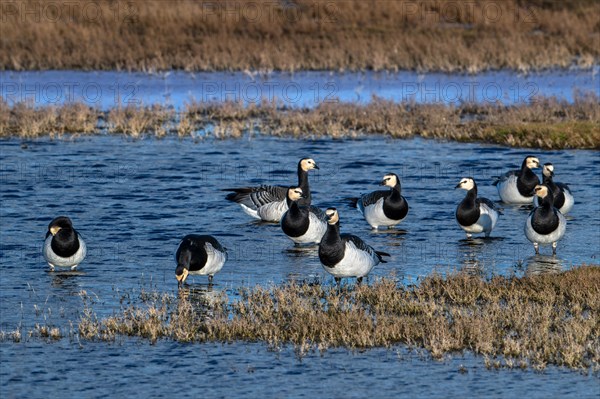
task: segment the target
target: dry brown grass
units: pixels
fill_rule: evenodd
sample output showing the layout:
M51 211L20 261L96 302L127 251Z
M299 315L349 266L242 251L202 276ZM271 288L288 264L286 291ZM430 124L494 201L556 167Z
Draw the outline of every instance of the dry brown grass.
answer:
M210 103L193 101L180 113L160 105L116 107L104 113L80 104L69 104L57 107L35 107L22 103L10 106L0 100L0 137L13 137L33 138L45 135L55 136L67 133L85 134L106 132L136 137L147 135L162 137L168 134L176 134L180 137L240 138L244 135L260 134L301 138L327 137L338 138L351 138L368 135L385 135L395 138L408 138L419 136L426 138L472 142L485 142L517 147L553 149L575 148L582 149L600 149L600 100L596 94L579 94L572 103L552 98L538 98L531 103L511 106L466 104L451 106L436 104L397 103L376 98L366 105L351 103L323 103L315 108L291 108L268 102L247 105L237 102Z
M595 0L571 0L567 2L539 0L463 0L407 1L317 0L275 1L267 0L202 1L182 0L177 1L137 0L55 2L51 0L23 0L7 2L0 8L2 47L0 54L0 69L24 70L47 69L209 70L393 70L404 69L475 72L488 69L507 68L525 70L576 65L588 68L599 60L600 17Z
M578 369L600 369L600 266L583 266L563 273L520 278L512 277L495 277L488 281L472 275L461 273L444 277L432 275L411 286L398 285L392 278L379 279L373 284L339 290L335 287L312 283L293 283L265 288L241 289L235 300L230 301L223 293L211 296L205 292L180 292L179 298L157 293L139 306L128 306L112 317L98 320L90 309L86 308L79 323L79 333L82 339L112 340L119 336L140 336L151 340L170 339L181 341L261 341L275 347L289 343L294 345L299 354L315 349L322 350L331 347L366 348L401 344L428 350L433 358L439 359L449 352L468 350L485 356L488 367L525 367L543 368L549 364Z

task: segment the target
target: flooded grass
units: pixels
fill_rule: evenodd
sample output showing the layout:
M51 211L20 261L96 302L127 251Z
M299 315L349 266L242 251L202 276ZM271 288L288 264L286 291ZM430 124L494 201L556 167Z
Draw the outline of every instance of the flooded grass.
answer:
M111 317L97 318L86 294L82 293L84 307L80 318L73 328L77 331L79 339L109 341L125 336L140 337L150 340L169 339L181 342L264 342L274 349L291 343L299 355L312 351L336 347L359 349L403 344L416 349L426 349L433 359L443 359L446 354L466 350L484 356L487 368L512 367L542 369L548 365L564 366L569 368L600 371L600 266L583 266L561 273L518 278L497 276L488 280L462 272L447 276L433 275L423 278L414 285L400 285L391 277L378 279L369 285L336 287L315 282L294 282L268 287L242 288L232 300L223 292L188 289L180 291L178 297L163 293L142 291L140 305L125 304ZM59 339L63 336L59 329L36 325L33 335L48 339ZM21 331L1 333L2 340L21 341Z
M85 4L55 4L48 0L31 2L12 2L2 9L4 16L0 29L4 50L0 54L0 68L6 70L71 69L96 70L136 70L149 71L179 69L191 71L238 70L414 70L475 72L490 69L540 70L545 68L577 66L588 67L599 61L600 49L595 44L600 31L595 0L578 0L559 2L542 0L470 1L335 1L300 0L296 1L240 0L231 2L155 1L132 0L94 3L94 12L89 12Z
M593 93L577 94L573 103L553 98L538 98L528 104L511 105L467 104L455 105L402 103L376 98L366 105L351 103L323 103L314 108L285 107L269 102L245 105L237 102L191 102L181 113L160 105L115 107L106 113L82 104L68 104L60 106L35 107L22 103L10 105L0 101L0 137L36 138L42 136L60 137L65 134L122 134L136 138L146 135L161 137L172 134L179 137L208 138L239 138L244 135L263 134L283 137L312 138L318 137L353 138L369 135L384 135L394 138L409 138L417 136L427 138L468 142L483 142L518 147L529 147L549 149L575 148L582 149L600 149L600 99Z

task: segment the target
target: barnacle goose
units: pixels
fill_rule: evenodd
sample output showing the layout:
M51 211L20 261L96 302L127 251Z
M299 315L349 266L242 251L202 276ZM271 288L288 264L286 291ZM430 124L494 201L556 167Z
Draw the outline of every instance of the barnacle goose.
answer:
M524 229L526 237L533 243L536 254L539 254L539 244L544 245L551 244L553 249L553 256L556 252L557 242L565 235L567 221L560 211L553 206L553 194L547 185L536 185L534 189L536 196L540 198L541 204L530 213L526 221Z
M534 156L527 156L523 162L520 170L513 170L506 173L495 180L493 184L497 187L500 198L504 203L511 204L531 204L533 200L533 190L536 185L540 183L539 179L532 169L540 168L540 161Z
M552 163L545 163L542 171L543 175L543 184L547 186L552 192L554 196L554 206L565 216L572 208L574 204L574 198L568 185L563 183L557 183L553 181L554 173L554 167ZM539 206L538 196L534 196L534 206Z
M348 234L340 234L339 219L339 215L336 208L329 208L325 211L328 222L327 230L320 243L318 253L320 261L327 272L333 276L338 285L343 277L356 277L358 284L371 271L373 267L381 262L386 263L381 256L391 256L384 252L377 251L356 236Z
M299 206L299 200L305 197L300 187L289 187L287 194L287 205L289 209L283 214L280 224L283 231L295 244L319 243L327 229L327 219L325 213L317 207L313 206Z
M241 206L245 213L255 218L270 222L279 222L284 212L288 210L286 201L287 191L287 187L266 185L256 187L230 188L223 191L234 191L227 195L226 199L237 203ZM312 158L304 158L299 161L297 170L298 178L298 185L302 190L305 197L299 200L299 205L310 205L311 195L308 179L308 171L314 169L320 169Z
M459 226L466 232L467 238L471 238L473 233L485 233L485 237L488 237L495 226L501 213L498 207L490 200L486 198L477 196L477 185L473 178L467 177L462 179L454 189L460 188L467 191L466 196L457 207L455 215Z
M77 231L73 227L72 222L67 216L59 216L51 221L48 228L43 249L43 255L53 272L55 267L69 267L74 271L87 255L87 248L84 241Z
M373 229L378 229L381 225L390 228L400 223L407 215L409 208L407 201L401 194L401 186L399 177L393 173L388 173L383 178L380 185L391 187L391 190L379 190L363 195L359 198L351 198L352 205L357 207L363 215L365 219Z
M192 234L184 237L180 243L176 252L175 259L177 263L176 272L176 278L178 282L178 286L181 287L189 274L196 275L208 275L209 284L212 284L214 274L220 271L227 259L227 251L213 236L207 235L198 235Z

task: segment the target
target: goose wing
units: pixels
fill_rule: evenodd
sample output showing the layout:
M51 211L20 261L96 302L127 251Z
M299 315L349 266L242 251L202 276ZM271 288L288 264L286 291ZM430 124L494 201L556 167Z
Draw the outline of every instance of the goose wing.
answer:
M487 198L481 197L480 197L476 200L478 205L484 205L493 210L494 210L500 214L502 214L502 208L501 208L495 203Z
M348 242L352 242L357 249L364 251L370 254L373 258L377 258L381 263L386 263L382 258L382 256L390 256L388 253L377 251L373 248L367 244L361 239L355 235L347 234L341 234L340 237L344 243Z
M496 176L494 181L493 184L495 186L498 184L507 180L512 176L518 176L520 170L511 170L500 176Z
M363 208L376 203L379 199L384 198L390 194L390 190L378 190L364 195L360 197L359 201Z
M571 191L569 185L565 183L555 183L556 186L560 188L563 192L566 191L570 193Z
M310 212L314 214L317 218L326 222L327 221L327 217L324 211L318 207L312 205L308 207L309 211Z
M287 188L280 186L260 185L262 186L255 187L235 188L225 189L222 191L234 191L227 195L226 199L246 206L252 209L256 210L261 207L272 202L283 201L286 199Z

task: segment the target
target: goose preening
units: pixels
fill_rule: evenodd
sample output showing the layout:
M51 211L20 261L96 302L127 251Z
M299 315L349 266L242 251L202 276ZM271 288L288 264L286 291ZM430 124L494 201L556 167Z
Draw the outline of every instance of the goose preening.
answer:
M85 242L79 234L73 227L72 222L68 217L60 216L51 221L48 228L43 249L43 255L53 272L56 267L69 267L74 271L87 255L87 248Z
M317 207L311 205L305 206L299 205L300 200L306 197L300 187L290 187L287 192L287 205L289 209L283 215L280 223L283 231L296 245L300 244L319 243L327 229L327 218L324 212Z
M533 243L536 254L539 254L539 245L544 245L551 244L554 256L556 253L557 242L565 235L567 221L560 211L553 206L554 201L552 191L545 185L536 185L534 189L535 195L539 197L540 205L529 214L524 227L526 237Z
M340 234L339 219L339 215L336 208L329 208L325 211L327 219L327 230L320 242L318 252L320 261L327 272L333 276L339 285L341 278L350 277L356 277L358 284L371 271L373 267L381 262L385 263L381 256L391 256L388 254L374 249L358 237L350 234Z
M363 195L359 198L351 198L352 205L357 207L371 227L375 229L382 227L390 228L400 223L407 215L409 208L407 201L401 194L401 186L399 177L393 173L388 173L383 178L380 184L392 188L389 190L379 190Z
M523 162L520 170L513 170L506 173L495 180L493 184L497 187L502 202L509 204L531 204L533 201L533 188L540 183L538 176L532 170L540 167L540 161L534 156L527 156Z
M215 238L209 235L198 235L192 234L184 237L180 243L176 252L175 259L177 263L176 272L176 278L178 282L178 286L181 287L189 274L196 275L208 275L209 284L212 284L214 274L220 271L227 259L227 251Z
M473 178L467 177L462 179L454 189L460 188L467 191L466 196L457 207L455 215L459 226L466 232L467 238L471 238L472 234L485 233L485 237L488 237L495 226L501 213L499 208L490 200L486 198L477 196L477 185Z
M567 214L572 208L574 204L574 198L568 185L563 183L558 183L553 181L554 173L554 167L552 163L547 163L543 165L542 173L543 175L543 184L547 186L552 191L554 198L554 207L558 209L563 215ZM539 201L537 196L534 196L534 206L539 206Z
M245 213L257 219L270 222L279 222L282 215L288 210L286 199L288 187L280 186L263 185L256 187L251 187L224 189L224 191L234 191L227 195L226 199L237 203L241 206ZM299 200L299 205L310 205L311 199L311 194L308 179L308 172L313 169L320 169L312 158L304 158L299 161L297 170L298 178L298 185L302 190L305 197Z

